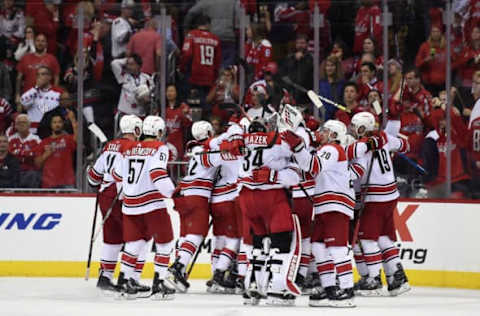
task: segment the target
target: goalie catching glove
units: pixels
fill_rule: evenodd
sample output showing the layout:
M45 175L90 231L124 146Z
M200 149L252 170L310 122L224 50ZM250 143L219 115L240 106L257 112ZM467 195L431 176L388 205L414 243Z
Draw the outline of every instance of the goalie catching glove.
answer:
M277 182L278 172L275 170L271 169L267 167L263 167L261 168L252 170L252 175L254 182L259 183L266 183L270 184L275 183Z

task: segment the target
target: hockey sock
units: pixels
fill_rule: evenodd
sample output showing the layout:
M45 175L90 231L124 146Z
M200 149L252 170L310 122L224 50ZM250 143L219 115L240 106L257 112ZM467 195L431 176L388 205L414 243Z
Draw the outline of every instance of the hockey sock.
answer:
M111 280L118 260L118 256L120 251L122 247L122 244L103 244L101 252L101 268L103 272L102 275L106 277Z
M179 255L179 262L183 264L184 266L182 273L185 273L186 268L189 263L197 250L203 239L203 235L199 235L189 234L190 235L186 235L184 240L180 247L178 255Z
M381 266L382 262L382 255L379 247L377 241L371 240L361 240L363 251L364 249L364 256L367 266L369 273L369 277L373 278L377 277L380 273Z
M140 280L143 269L145 263L145 259L149 251L149 246L147 242L146 242L144 246L140 251L136 264L133 278L138 282Z
M170 259L170 255L172 251L174 246L173 241L172 242L166 243L156 243L156 249L157 251L154 258L154 269L156 273L157 271L159 275L159 279L165 279L166 276L168 271L168 267Z
M179 254L180 246L182 245L185 238L183 237L179 237L175 245L175 258L178 258Z
M212 272L213 274L216 269L218 260L221 253L225 245L225 236L214 236L215 241L214 244L214 249L211 255L211 262Z
M238 273L239 275L244 277L246 274L248 266L248 257L251 257L251 252L253 247L250 245L244 244L242 240L240 247L240 250L238 256L237 255Z
M319 273L321 283L323 288L327 287L336 285L335 274L335 267L334 262L331 256L324 243L314 242L312 245L312 253L315 258L317 272Z
M310 238L306 238L302 239L302 252L300 261L300 265L298 273L302 275L305 278L307 276L307 272L309 268L311 255L311 243Z
M307 275L309 275L313 273L317 272L317 269L314 255L311 253L309 261L309 267L308 265ZM312 248L312 243L311 246Z
M146 242L142 239L137 241L129 242L125 243L125 247L121 257L121 272L125 272L124 273L126 279L133 278L135 268L138 256L141 250L144 246Z
M360 247L358 243L353 247L353 251L355 263L357 270L361 277L365 277L369 275L369 273L365 259Z
M226 237L225 240L225 245L220 255L215 268L221 271L226 271L229 267L231 263L236 257L239 245L239 239L237 238L230 238Z
M348 248L345 246L336 246L332 247L327 248L330 254L333 259L335 266L336 274L339 280L341 290L342 289L353 288L353 276L351 259L348 253Z
M386 277L388 282L391 283L393 280L393 275L397 269L397 264L400 263L399 253L399 249L395 246L393 241L387 236L379 236L378 243L380 248L382 252L383 265Z

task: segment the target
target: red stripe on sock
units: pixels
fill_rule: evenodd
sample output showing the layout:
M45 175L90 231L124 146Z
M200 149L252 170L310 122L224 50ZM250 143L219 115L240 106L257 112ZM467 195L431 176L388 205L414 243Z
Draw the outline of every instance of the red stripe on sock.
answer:
M244 264L248 263L248 259L246 254L244 253L239 253L237 257L237 260L238 264Z
M227 248L223 248L222 252L225 256L226 255L233 260L236 256L236 252L232 250Z
M170 256L166 255L156 254L154 258L154 263L155 263L163 265L168 265L170 260Z
M354 253L354 258L355 262L360 263L361 263L365 262L365 259L363 254L355 255Z
M394 257L398 257L399 255L399 249L397 248L391 248L382 253L382 257L384 261L387 261Z
M317 271L320 273L324 273L329 272L333 273L335 271L335 267L333 262L329 262L325 263L322 264L318 265L317 266Z
M121 257L121 261L124 262L125 262L133 266L135 266L137 261L137 257L136 256L132 256L127 253L123 252Z
M309 265L310 261L310 255L302 255L300 261L300 265Z
M113 271L115 270L116 264L117 263L101 263L101 269L108 272Z
M335 265L336 270L337 274L342 274L347 272L351 272L352 270L352 266L350 262L346 262L348 263L338 264L340 265Z
M135 270L137 270L141 271L143 269L145 262L146 261L138 261L138 259L135 266Z
M191 252L193 254L195 253L197 248L193 243L186 241L184 242L183 242L180 248L182 248L179 250L185 250L183 251Z
M367 264L372 264L377 262L381 262L382 260L382 255L378 253L374 254L365 254L364 257Z

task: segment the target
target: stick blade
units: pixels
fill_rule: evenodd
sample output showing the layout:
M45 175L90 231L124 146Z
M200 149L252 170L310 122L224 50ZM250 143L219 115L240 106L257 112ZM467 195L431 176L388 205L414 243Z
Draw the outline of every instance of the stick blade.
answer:
M323 103L322 102L318 96L314 91L310 90L308 92L307 90L307 95L312 102L317 108L321 108L323 107Z
M103 143L107 142L107 138L103 132L95 123L91 123L88 127L89 130L99 139L101 143Z

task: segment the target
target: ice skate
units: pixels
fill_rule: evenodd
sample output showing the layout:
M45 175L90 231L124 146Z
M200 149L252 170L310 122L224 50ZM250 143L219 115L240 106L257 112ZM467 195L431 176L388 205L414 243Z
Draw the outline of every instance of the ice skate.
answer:
M175 289L169 287L165 284L164 280L160 280L157 272L155 272L153 283L151 291L151 296L150 296L152 300L172 300L174 299Z
M378 277L372 278L368 277L365 281L365 282L359 285L358 291L357 291L359 296L374 297L383 296L383 287L380 276L376 276Z
M409 291L411 289L408 283L408 280L406 275L401 264L399 263L397 264L398 270L394 273L393 277L393 281L389 284L388 285L388 291L390 296L397 296Z
M333 292L334 296L329 295L329 306L339 308L349 308L356 307L355 303L354 302L354 292L353 288L342 289L336 288L335 292Z
M302 288L302 295L311 295L315 294L316 289L321 287L321 285L319 276L320 275L316 272L309 274L305 280L304 285Z
M224 271L216 270L214 273L212 285L210 289L210 293L230 294L234 294L235 292L235 284L233 279L228 279L225 274L227 273Z
M280 293L272 292L268 292L267 295L266 303L267 305L276 306L294 306L296 297L288 292L284 291Z
M319 287L315 289L315 293L312 293L309 298L309 306L314 307L326 307L330 306L329 303L326 291L321 287Z
M123 272L120 272L117 285L117 291L116 298L119 299L126 299L131 300L136 299L137 295L137 288L136 288L134 279L131 278L127 280L125 277Z
M184 265L178 261L178 258L168 269L168 274L165 280L180 293L186 293L190 286L191 285L187 282L185 274L181 271L183 271Z
M133 283L137 291L137 298L146 298L150 297L151 293L151 288L148 286L144 285L139 282L135 280L133 280Z
M366 276L361 276L361 277L354 285L354 290L355 294L361 296L361 293L359 293L360 288L363 288L365 285L367 281L368 277L368 275Z
M100 270L100 274L97 283L96 287L105 295L108 296L112 296L119 291L116 285L108 278L104 276L103 277L103 272L104 271Z

